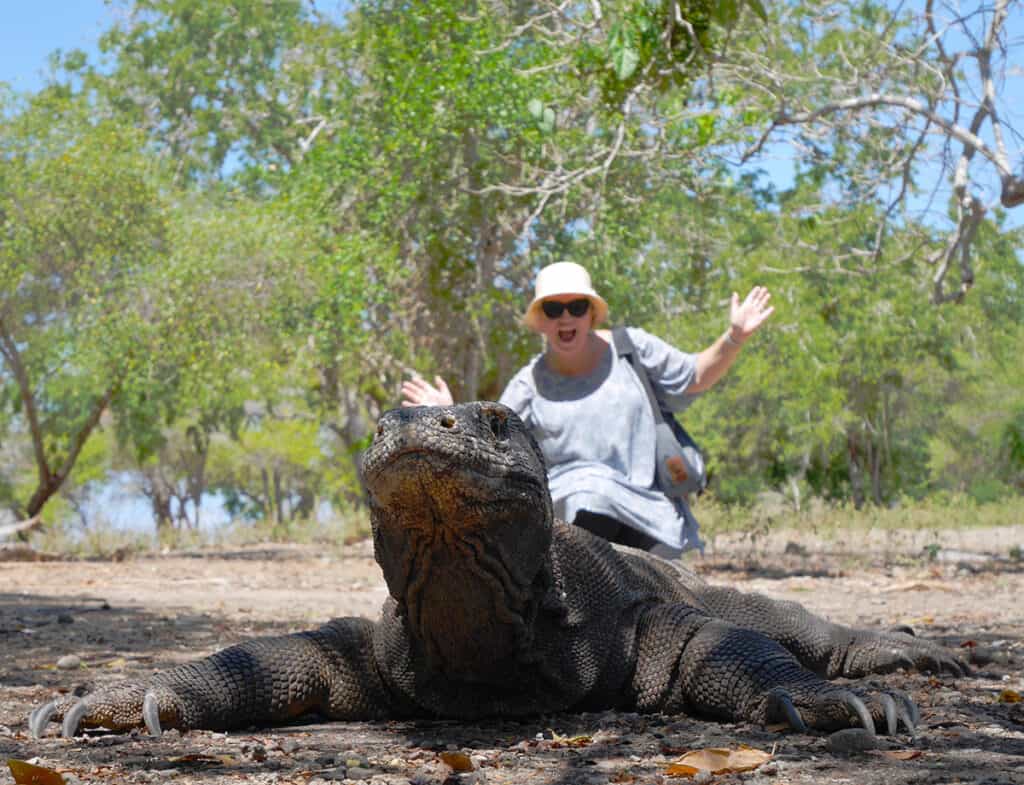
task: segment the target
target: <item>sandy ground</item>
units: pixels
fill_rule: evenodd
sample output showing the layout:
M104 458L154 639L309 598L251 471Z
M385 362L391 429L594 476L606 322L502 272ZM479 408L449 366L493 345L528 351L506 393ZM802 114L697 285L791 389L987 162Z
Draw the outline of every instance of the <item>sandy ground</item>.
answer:
M430 783L682 783L669 774L671 763L687 751L713 747L736 749L742 744L774 754L770 762L751 772L699 776L696 781L774 783L1024 783L1024 703L1011 702L1024 688L1024 564L1008 557L1011 546L1024 544L1024 527L945 533L856 534L843 543L782 532L752 544L745 538L718 538L705 557L687 560L710 581L797 601L836 620L860 626L912 625L919 634L959 648L978 662L974 678L955 679L898 673L875 681L907 690L922 708L922 724L916 734L880 739L880 749L856 753L836 749L826 734L799 734L741 724L722 724L681 716L612 713L548 715L521 721L324 723L315 718L284 728L233 733L171 732L156 741L142 734L99 733L73 740L29 738L25 722L29 711L56 693L138 676L214 651L246 637L303 630L335 615L375 616L387 593L367 543L358 543L337 554L310 547L273 546L132 558L125 561L0 562L0 785L15 782L3 759L28 760L63 773L66 782L280 783L363 782L422 785ZM71 668L56 667L66 654L78 658ZM941 546L922 557L923 546Z

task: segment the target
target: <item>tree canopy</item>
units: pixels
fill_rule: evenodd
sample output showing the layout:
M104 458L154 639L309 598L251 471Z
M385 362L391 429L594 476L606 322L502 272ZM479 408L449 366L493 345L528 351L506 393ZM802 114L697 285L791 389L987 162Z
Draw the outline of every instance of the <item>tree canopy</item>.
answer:
M698 351L724 329L729 294L763 283L773 290L779 313L723 384L685 415L715 468L713 492L728 502L748 502L765 489L863 504L955 490L986 499L1019 492L1024 482L1024 394L1010 380L1022 344L1021 151L1004 93L1018 42L1007 33L1023 14L1019 0L967 8L928 1L916 9L885 3L600 0L530 3L366 0L334 14L303 3L248 0L125 0L95 59L77 51L56 55L51 83L34 95L3 93L0 113L0 500L16 516L62 516L104 472L132 474L162 527L199 525L204 500L215 492L234 515L272 520L280 528L323 507L360 505L357 459L380 412L398 404L398 385L412 372L444 374L459 398L493 398L538 345L517 321L538 267L564 257L586 263L618 322L644 326L684 349ZM783 151L792 163L791 175L773 161Z

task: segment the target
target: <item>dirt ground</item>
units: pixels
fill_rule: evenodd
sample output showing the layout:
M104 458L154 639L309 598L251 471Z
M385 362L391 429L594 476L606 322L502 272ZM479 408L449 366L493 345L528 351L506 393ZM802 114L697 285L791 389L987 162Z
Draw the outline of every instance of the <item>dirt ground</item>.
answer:
M1024 563L1008 558L1011 546L1024 544L1024 526L933 535L907 532L851 536L848 542L819 542L808 536L780 533L752 544L743 538L719 538L704 557L687 560L710 581L797 601L836 620L862 626L910 624L922 635L959 648L977 662L974 678L955 679L898 673L875 681L907 690L921 707L922 723L915 736L879 737L880 749L849 753L824 734L800 734L742 724L722 724L681 716L604 713L542 716L519 721L324 723L314 717L289 727L228 733L170 731L156 741L143 734L97 733L71 740L28 737L26 715L57 692L143 675L209 653L245 637L302 630L337 615L376 616L386 592L368 543L357 543L336 554L310 547L271 546L129 558L123 561L0 562L0 785L15 782L3 760L15 758L60 771L68 783L287 783L362 782L415 785L469 783L584 784L684 782L669 775L670 764L686 751L747 745L774 755L755 771L697 776L695 781L723 783L1024 783L1024 704L1013 701L1024 689Z

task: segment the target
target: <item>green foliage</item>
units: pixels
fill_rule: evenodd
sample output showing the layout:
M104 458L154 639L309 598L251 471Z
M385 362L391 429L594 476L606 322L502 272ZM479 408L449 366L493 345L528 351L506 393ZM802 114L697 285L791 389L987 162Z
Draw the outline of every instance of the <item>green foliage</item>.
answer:
M7 162L0 183L0 341L2 346L5 416L23 418L34 449L37 480L35 491L18 506L33 515L67 477L99 416L124 387L146 372L151 357L146 339L152 320L141 298L146 277L163 255L167 217L157 183L159 173L144 153L139 133L111 120L90 121L85 105L66 101L58 92L49 92L7 117L0 130L0 157Z
M218 173L231 155L247 161L273 161L284 166L292 161L302 129L295 120L309 108L304 97L317 88L317 46L322 43L312 36L309 17L298 0L263 2L220 0L136 0L126 4L124 17L100 38L100 49L112 59L112 70L88 70L88 83L124 116L150 130L176 167L178 176L187 179Z
M67 516L111 467L136 473L163 521L173 498L195 504L213 490L244 520L262 518L282 536L326 503L347 510L361 503L356 461L381 411L397 404L398 381L413 371L443 373L458 398L494 397L538 344L517 322L537 267L564 257L585 262L611 303L613 322L641 325L686 350L699 351L726 329L730 294L768 284L778 312L725 380L683 418L710 455L718 502L747 504L771 491L800 507L811 497L880 508L937 493L996 503L1024 485L1024 401L1016 379L1023 334L1021 236L996 212L978 229L976 286L958 309L926 307L933 270L923 259L945 240L933 228L891 211L884 192L917 139L897 113L794 130L803 154L793 187L780 191L724 155L757 143L778 106L817 107L852 73L886 72L891 90L930 85L939 71L926 58L893 59L891 42L923 46L923 31L910 16L871 2L849 6L804 2L765 9L758 0L620 0L559 6L521 4L367 0L333 16L296 1L134 0L100 41L105 62L93 64L80 52L55 53L52 84L25 102L0 94L0 337L4 350L0 384L0 502L24 512L53 500ZM760 66L780 76L769 85L749 78Z

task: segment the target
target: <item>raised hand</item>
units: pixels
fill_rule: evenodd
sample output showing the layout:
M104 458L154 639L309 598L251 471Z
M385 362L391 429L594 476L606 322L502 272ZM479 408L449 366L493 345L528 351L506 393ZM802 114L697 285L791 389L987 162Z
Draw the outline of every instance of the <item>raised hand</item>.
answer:
M774 311L774 307L767 306L771 296L767 288L760 286L755 286L741 303L736 292L732 292L730 311L730 333L735 342L741 343L756 331L771 315Z
M446 383L440 376L435 376L433 386L421 377L415 376L402 384L403 407L418 406L445 406L454 404L452 395Z

